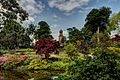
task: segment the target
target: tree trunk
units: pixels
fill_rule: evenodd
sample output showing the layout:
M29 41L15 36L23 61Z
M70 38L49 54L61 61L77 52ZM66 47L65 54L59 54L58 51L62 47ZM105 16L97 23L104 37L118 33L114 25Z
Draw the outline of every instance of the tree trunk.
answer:
M99 27L97 27L97 43L99 44L100 41L99 36Z

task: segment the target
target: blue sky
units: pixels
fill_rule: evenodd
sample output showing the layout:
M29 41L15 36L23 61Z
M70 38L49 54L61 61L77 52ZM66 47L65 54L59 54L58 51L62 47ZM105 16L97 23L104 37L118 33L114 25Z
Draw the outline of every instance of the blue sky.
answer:
M120 0L20 0L19 4L24 8L22 9L25 9L29 14L29 20L25 21L24 24L25 25L30 24L28 23L32 22L36 24L41 21L46 21L50 26L52 33L53 36L57 39L58 39L58 33L61 28L63 30L65 35L67 35L67 33L66 29L72 27L76 27L80 29L84 26L85 22L86 15L87 15L92 8L99 8L103 6L105 6L110 7L113 13L119 12L120 10Z

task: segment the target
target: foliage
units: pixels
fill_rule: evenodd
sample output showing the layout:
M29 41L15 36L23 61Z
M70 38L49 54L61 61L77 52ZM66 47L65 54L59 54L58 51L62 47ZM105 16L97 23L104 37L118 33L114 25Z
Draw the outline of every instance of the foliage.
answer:
M111 13L111 12L110 8L106 7L103 7L99 9L92 9L89 13L86 18L86 22L85 27L89 29L86 29L92 32L92 33L96 33L97 29L98 26L100 29L100 31L102 31L106 30L106 25L108 22L109 17Z
M20 7L18 3L18 0L0 0L1 8L0 13L4 14L2 15L4 16L8 19L16 19L16 21L19 15L19 18L21 21L26 20L26 19L28 16L27 12ZM5 12L5 10L6 10L6 11Z
M120 60L120 56L117 54L111 52L105 51L103 51L103 52L92 58L88 58L84 60L79 60L81 59L76 60L75 63L69 66L67 72L68 77L67 78L65 77L61 77L63 78L57 80L119 80L120 78L120 67L119 69L120 65L119 60Z
M120 42L118 41L113 41L111 46L109 47L113 47L120 48Z
M65 53L68 54L68 58L69 56L71 60L75 60L76 56L77 58L78 53L74 45L72 44L67 44L69 45L65 46Z
M108 47L108 50L115 52L119 52L118 53L120 52L120 48L112 47Z
M49 63L45 60L38 59L34 59L29 63L28 68L29 69L34 69L32 70L40 69L44 69L42 68L47 69L49 65L46 65Z
M30 45L31 40L30 40L29 36L25 33L25 29L17 22L13 20L7 20L7 21L4 26L0 33L0 47L4 49L14 49L18 47L29 47Z
M37 29L35 33L35 38L37 39L41 39L47 36L49 36L53 37L49 34L51 34L50 27L49 29L50 26L44 21L42 21L38 23L38 25Z
M93 55L96 56L102 53L104 49L105 48L99 47L98 46L94 48L90 48L89 51L90 54L93 58Z
M69 36L68 35L69 41L70 42L74 42L74 43L78 40L79 40L83 39L82 34L82 32L78 29L75 27L71 28L69 28L67 29Z
M92 44L90 45L93 47L99 46L104 47L108 47L112 45L110 44L113 44L112 40L111 40L109 35L108 34L104 32L105 33L99 33L99 38L100 40L98 45L97 40L97 34L96 33L94 34L93 35L91 39Z
M66 69L69 64L70 63L67 63L63 61L54 61L56 62L51 62L53 63L49 64L49 68L52 69L57 69L55 70L60 69L58 70L62 69L60 70L64 69L62 70Z
M36 33L35 32L36 26L35 25L31 23L30 25L29 23L29 26L26 30L28 35L32 35Z
M60 45L59 42L58 43L55 39L54 41L51 37L48 37L41 39L36 42L34 48L36 50L36 54L44 54L45 56L45 58L49 58L51 52L52 53L58 54L57 53L59 52L58 49Z
M77 50L81 53L85 55L89 54L90 43L85 41L81 40L80 44L77 46Z
M21 22L27 19L28 17L28 13L19 6L18 1L19 0L0 0L1 9L0 10L0 19L1 17L0 22L0 47L4 48L5 49L12 49L20 46L17 46L20 44L22 46L28 47L29 45L30 40L29 36L23 34L24 32L24 30L21 26L17 21L17 20Z
M110 16L108 27L109 25L108 29L109 33L111 31L115 31L114 30L118 32L119 32L119 29L120 25L119 27L120 19L120 12L112 14L111 18Z
M103 7L99 9L95 9L95 8L90 11L85 20L86 21L86 25L85 23L83 30L84 34L90 34L92 38L92 35L95 33L97 33L97 43L99 44L100 39L99 38L99 33L102 32L106 32L107 30L108 25L107 27L107 25L109 21L109 17L112 11L111 11L109 7Z

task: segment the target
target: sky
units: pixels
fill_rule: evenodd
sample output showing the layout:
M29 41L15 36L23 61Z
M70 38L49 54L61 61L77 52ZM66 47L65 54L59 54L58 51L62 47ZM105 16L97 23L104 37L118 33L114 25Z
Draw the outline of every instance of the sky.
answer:
M112 12L112 13L116 13L120 11L120 0L20 0L19 3L22 8L28 12L29 16L29 20L23 22L25 23L23 23L26 27L29 23L33 23L37 25L38 22L42 21L46 21L50 26L52 33L53 37L56 39L58 39L59 31L60 30L62 29L64 31L64 35L67 36L68 34L66 29L68 28L77 27L79 29L80 29L84 26L85 22L85 19L87 15L90 11L91 10L94 8L99 8L104 6L109 7L111 8Z

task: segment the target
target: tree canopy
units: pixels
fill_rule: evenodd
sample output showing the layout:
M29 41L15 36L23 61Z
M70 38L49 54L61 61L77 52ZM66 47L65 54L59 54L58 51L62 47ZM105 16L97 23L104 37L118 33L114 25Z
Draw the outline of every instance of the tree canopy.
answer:
M67 29L69 36L68 35L69 41L70 42L77 42L75 41L79 40L83 38L82 36L82 32L78 29L75 27L71 28L69 28Z
M83 29L85 33L93 35L95 32L97 35L97 43L99 43L99 33L102 32L102 33L107 31L107 27L109 20L110 15L112 12L110 8L108 7L102 7L99 9L95 9L95 8L90 11L85 20L86 22Z
M41 39L47 36L51 36L52 38L51 34L50 27L47 23L48 22L42 21L38 23L38 25L37 29L35 33L36 39Z
M27 16L28 18L28 13L26 11L22 9L23 8L19 6L18 1L20 0L0 0L0 4L1 8L0 6L1 10L0 8L0 13L4 15L2 16L4 16L8 19L17 19L19 15L19 19L22 21L26 20Z
M99 26L100 31L102 32L106 30L107 28L107 24L109 20L109 17L112 11L111 11L109 7L103 7L99 9L92 9L87 16L85 20L86 21L85 28L86 26L86 30L87 30L93 34L96 33L96 32Z
M6 49L14 49L18 47L24 46L25 48L25 46L28 47L29 47L31 39L30 41L30 39L28 35L26 35L25 28L24 28L17 22L13 20L7 20L3 28L0 33L0 44L1 48Z

